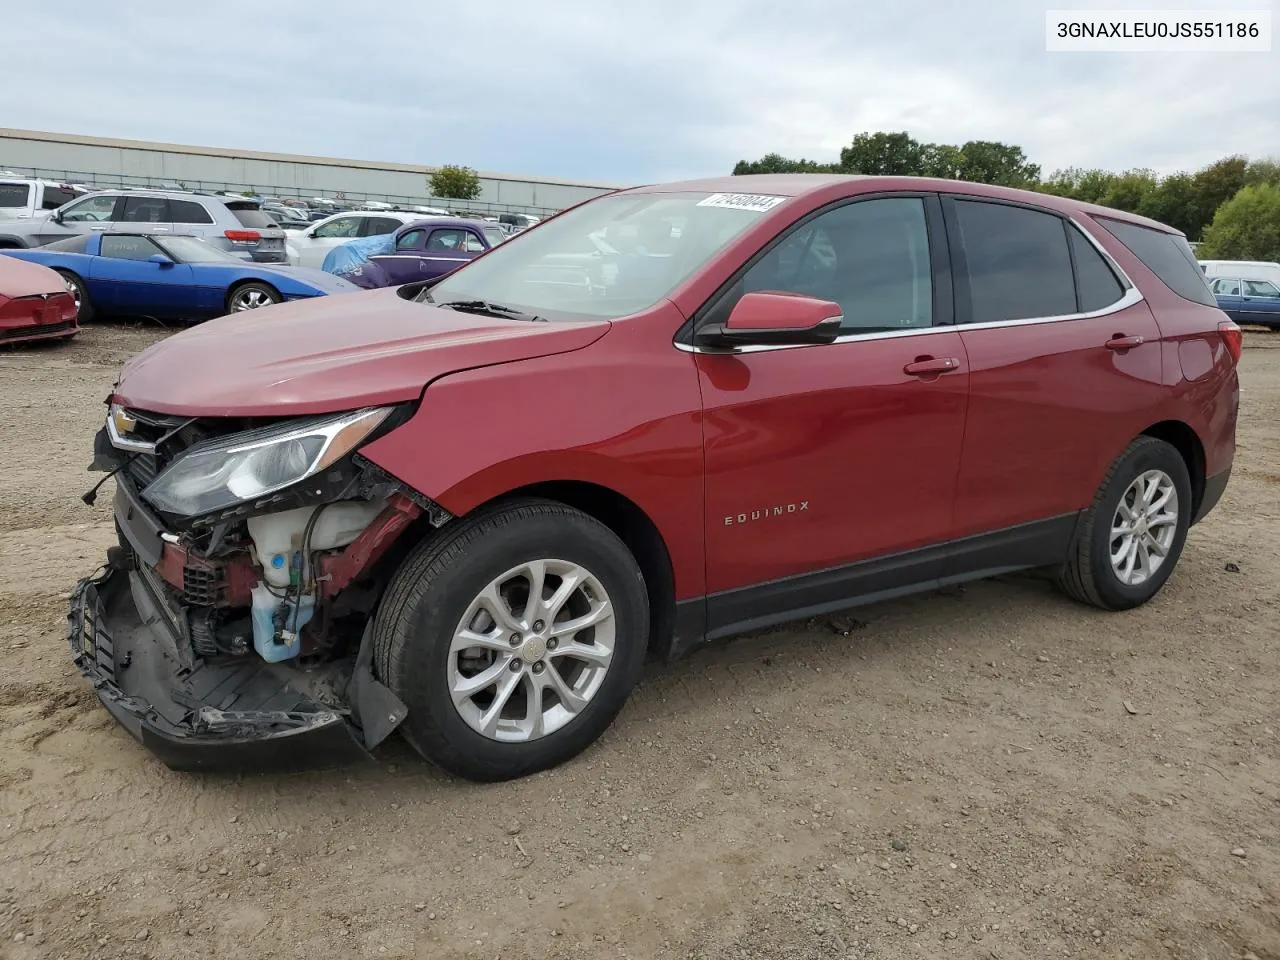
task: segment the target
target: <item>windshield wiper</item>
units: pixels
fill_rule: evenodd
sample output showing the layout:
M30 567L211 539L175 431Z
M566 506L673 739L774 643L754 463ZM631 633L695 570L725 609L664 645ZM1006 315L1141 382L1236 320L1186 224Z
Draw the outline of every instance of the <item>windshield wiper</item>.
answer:
M514 308L484 300L469 300L447 301L433 305L463 312L500 317L509 317L534 322L545 322L545 318L528 313Z

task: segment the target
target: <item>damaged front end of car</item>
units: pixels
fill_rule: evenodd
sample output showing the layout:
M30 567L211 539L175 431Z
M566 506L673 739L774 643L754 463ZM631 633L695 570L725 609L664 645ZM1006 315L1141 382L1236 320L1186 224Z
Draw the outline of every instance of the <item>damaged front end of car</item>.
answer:
M75 661L115 719L173 769L311 766L365 756L404 720L406 706L372 675L371 622L395 550L411 528L437 528L452 519L450 513L405 486L359 455L358 448L396 428L412 414L412 404L369 408L342 414L266 422L235 418L173 416L112 405L96 440L92 467L116 478L114 512L119 541L98 573L75 586L70 603L67 632Z

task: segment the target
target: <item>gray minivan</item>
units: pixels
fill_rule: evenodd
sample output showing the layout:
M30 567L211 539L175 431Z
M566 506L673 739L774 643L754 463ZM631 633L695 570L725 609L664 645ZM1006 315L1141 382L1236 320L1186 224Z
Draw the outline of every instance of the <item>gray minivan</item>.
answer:
M106 190L92 193L63 205L45 215L26 219L0 221L0 249L35 247L80 234L106 230L195 236L242 259L271 263L286 263L284 232L255 200L178 191Z

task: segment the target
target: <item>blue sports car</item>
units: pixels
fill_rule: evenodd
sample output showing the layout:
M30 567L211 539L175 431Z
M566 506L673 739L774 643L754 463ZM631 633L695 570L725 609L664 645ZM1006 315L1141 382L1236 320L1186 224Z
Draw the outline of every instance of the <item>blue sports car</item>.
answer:
M147 316L162 319L201 319L282 302L360 290L355 284L319 270L249 262L224 252L192 236L103 232L70 238L32 249L0 251L4 255L43 264L61 274L77 305L80 323L99 315Z

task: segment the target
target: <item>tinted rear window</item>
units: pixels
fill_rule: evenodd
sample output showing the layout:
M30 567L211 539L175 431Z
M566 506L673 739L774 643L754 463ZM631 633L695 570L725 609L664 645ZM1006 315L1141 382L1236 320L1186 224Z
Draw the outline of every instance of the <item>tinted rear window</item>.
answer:
M255 206L228 205L230 210L242 226L249 228L278 228L277 224L269 215Z
M0 183L0 207L26 207L29 202L31 187L26 184Z
M53 210L76 198L77 194L73 191L56 187L46 186L43 192L41 204L43 210Z
M1185 237L1104 217L1094 217L1098 222L1118 239L1171 290L1183 298L1209 306L1217 306L1216 301Z
M1075 226L1067 226L1075 268L1080 312L1091 312L1102 309L1118 301L1124 294L1123 286L1103 257L1086 237Z
M980 323L1070 315L1077 312L1076 290L1063 220L1055 215L1003 204L958 200L955 205L966 259L972 312L969 322Z

